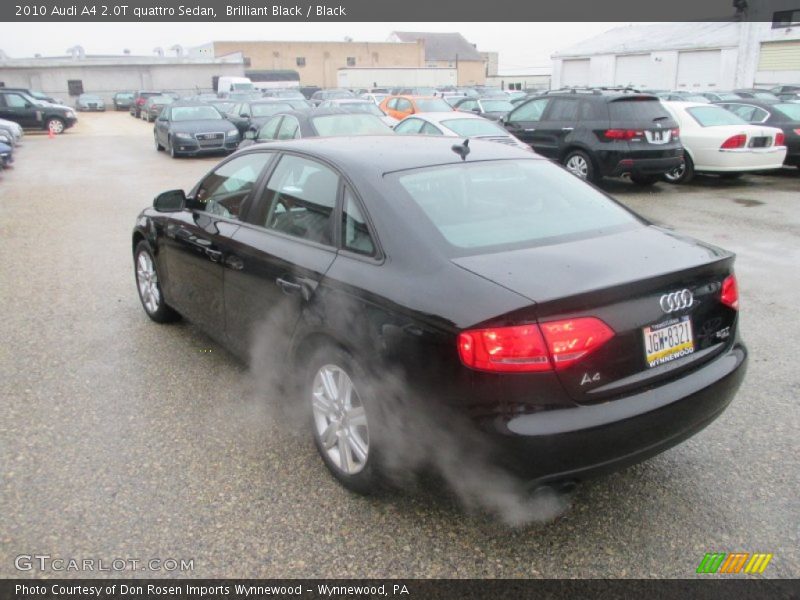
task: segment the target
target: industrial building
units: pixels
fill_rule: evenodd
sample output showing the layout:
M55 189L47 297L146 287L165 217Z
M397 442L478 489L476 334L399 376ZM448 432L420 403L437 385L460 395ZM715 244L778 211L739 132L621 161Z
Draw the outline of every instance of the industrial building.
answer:
M39 91L72 104L75 96L82 92L98 94L108 102L117 91L145 89L174 91L182 95L212 91L213 79L217 76L242 76L244 72L244 62L240 53L218 58L184 56L179 48L175 50L176 56L164 56L160 51L152 56L116 55L86 55L80 47L75 47L70 55L57 57L11 58L0 52L0 86L26 88Z
M550 89L552 67L548 66L546 67L533 67L496 72L496 74L487 76L486 81L486 86L497 87L506 90L546 90Z
M223 59L231 55L242 56L248 70L293 70L299 73L301 86L337 87L337 72L340 68L383 67L425 67L425 47L423 41L399 42L358 42L354 41L332 42L231 41L215 41L190 49L188 55L200 58Z
M407 43L422 42L424 46L424 62L423 66L431 68L456 68L458 73L458 85L462 86L479 85L484 85L487 72L487 63L489 56L485 59L475 46L468 41L459 33L407 32L395 31L389 36L389 41Z
M800 83L800 24L791 20L767 22L719 22L665 23L619 27L553 54L552 87L589 86L629 86L642 89L723 90Z

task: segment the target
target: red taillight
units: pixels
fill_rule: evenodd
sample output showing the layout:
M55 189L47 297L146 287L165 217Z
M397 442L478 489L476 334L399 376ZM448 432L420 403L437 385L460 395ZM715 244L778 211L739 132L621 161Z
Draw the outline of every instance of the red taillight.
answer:
M679 139L680 135L680 130L679 128L675 128L671 130L672 134L672 139Z
M737 311L739 307L738 284L735 275L731 274L722 283L720 300L725 305Z
M742 134L739 134L726 139L720 147L722 149L734 149L743 148L746 143L746 135Z
M796 135L800 135L800 128L793 130Z
M604 132L604 136L608 139L613 140L630 140L638 137L642 137L645 133L641 130L623 129L609 129Z
M576 362L601 346L614 336L614 332L602 321L592 317L540 323L541 327L556 369L564 368Z
M499 372L531 372L561 369L573 364L598 348L614 336L614 332L604 323L596 318L587 317L557 321L544 322L540 325L532 324L518 326L471 330L460 333L458 340L458 349L462 362L468 367L480 370Z
M535 323L529 325L472 330L461 333L458 339L459 352L463 363L467 366L479 370L503 372L543 371L552 369L543 337L539 328Z
M783 132L780 132L776 134L774 141L774 145L777 146L784 146L785 144L785 136Z

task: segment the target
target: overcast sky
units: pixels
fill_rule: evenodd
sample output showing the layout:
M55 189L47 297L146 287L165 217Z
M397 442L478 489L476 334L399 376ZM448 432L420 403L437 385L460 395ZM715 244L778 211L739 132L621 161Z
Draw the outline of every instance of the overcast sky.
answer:
M216 40L341 41L348 36L357 41L385 41L392 30L443 32L459 31L481 51L496 51L500 53L500 68L505 71L538 66L549 66L551 53L625 23L313 23L264 23L214 23L0 23L0 49L12 57L30 57L37 53L47 56L64 55L67 49L77 44L83 46L87 54L121 54L125 48L136 54L151 55L155 47L169 48L177 43L188 47Z

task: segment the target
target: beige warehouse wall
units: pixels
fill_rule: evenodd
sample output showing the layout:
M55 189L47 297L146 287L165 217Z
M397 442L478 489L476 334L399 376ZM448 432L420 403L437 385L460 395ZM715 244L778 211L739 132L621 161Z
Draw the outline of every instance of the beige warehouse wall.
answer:
M286 69L295 70L299 73L302 85L316 85L322 87L337 87L337 72L338 68L357 67L421 67L425 65L424 56L424 44L420 41L412 43L329 42L233 42L223 41L213 43L215 56L219 57L239 51L250 60L249 69L281 70ZM305 66L298 66L297 58L305 58ZM348 57L355 58L355 64L348 64Z

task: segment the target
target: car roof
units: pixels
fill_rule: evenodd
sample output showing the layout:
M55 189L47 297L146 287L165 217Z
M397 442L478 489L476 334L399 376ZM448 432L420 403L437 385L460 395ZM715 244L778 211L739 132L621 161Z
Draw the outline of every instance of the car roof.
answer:
M462 158L452 150L454 141L453 137L435 136L402 136L390 135L379 135L344 137L319 137L286 141L275 141L266 146L255 145L246 147L240 152L285 150L305 153L334 163L346 173L364 176L379 176L391 172L440 165L462 163ZM488 160L521 159L546 160L517 147L471 138L469 145L471 151L464 162L476 162Z
M469 112L449 111L444 111L440 112L433 112L413 114L406 118L418 118L429 121L433 123L439 123L444 120L463 119L469 119L473 120L478 119L484 121L488 121L485 118L474 113Z
M769 111L774 105L781 102L769 101L765 101L760 99L750 98L736 98L738 99L724 100L714 103L717 104L745 104L759 107Z

